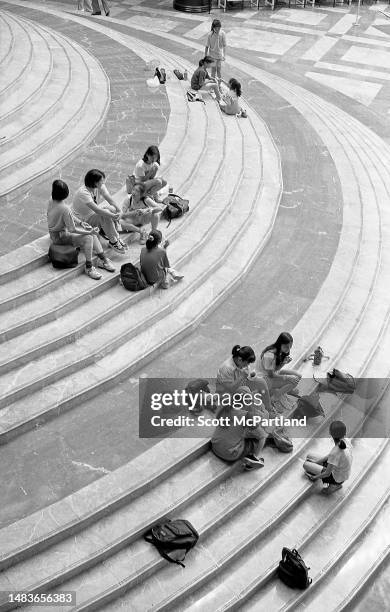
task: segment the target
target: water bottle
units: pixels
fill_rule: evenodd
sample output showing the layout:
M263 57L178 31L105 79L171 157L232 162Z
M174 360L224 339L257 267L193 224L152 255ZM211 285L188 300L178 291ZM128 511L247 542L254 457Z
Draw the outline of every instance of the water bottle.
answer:
M188 80L188 75L187 70L184 70L184 80Z
M313 359L313 363L315 366L319 366L321 364L322 358L324 354L322 349L319 345L315 350L314 352Z

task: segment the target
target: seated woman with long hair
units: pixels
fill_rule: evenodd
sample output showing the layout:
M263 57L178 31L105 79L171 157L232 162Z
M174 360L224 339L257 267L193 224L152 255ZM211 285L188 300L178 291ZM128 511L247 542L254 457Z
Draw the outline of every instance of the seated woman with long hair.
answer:
M142 184L145 189L145 195L155 198L159 190L160 190L167 185L167 181L164 179L156 176L160 166L160 153L158 147L154 145L147 148L143 157L137 163L134 169L135 184Z
M290 353L293 343L293 337L288 332L282 332L274 343L267 346L262 352L257 364L257 369L266 382L271 396L279 399L283 394L290 393L295 389L301 378L301 374L297 371L288 369L285 367L291 360Z

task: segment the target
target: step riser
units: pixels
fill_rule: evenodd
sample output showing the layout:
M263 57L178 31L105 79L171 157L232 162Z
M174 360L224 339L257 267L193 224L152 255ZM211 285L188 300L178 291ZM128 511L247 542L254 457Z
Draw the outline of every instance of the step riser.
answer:
M121 336L95 354L90 355L85 360L77 362L47 378L39 380L35 385L27 386L19 392L8 396L8 399L0 400L0 408L7 406L11 401L15 401L59 379L93 363L100 358L114 350L133 337L144 328L144 321L135 327L131 328L128 333ZM83 329L83 333L76 332L51 344L52 351L76 340L83 335L90 329L95 328L97 324L101 324L110 317L122 311L129 306L128 300L119 304L114 312L107 313L96 322L91 322L87 327ZM215 226L221 223L221 216L219 216L203 236L201 241L197 242L194 248L178 261L179 268L192 259L207 241L214 231ZM193 291L203 283L205 274L197 278L195 283L179 296L178 300L163 310L167 314L171 312ZM20 358L24 364L36 357L46 353L48 349L47 345ZM239 188L239 181L234 188L230 203L223 212L222 218L229 213L234 201L234 197ZM0 372L10 371L17 367L19 359L13 362L9 362L0 368ZM146 320L150 326L161 319L161 311ZM221 258L207 270L207 276L218 268ZM144 292L135 295L131 303L147 297ZM111 284L117 279L113 278ZM199 215L199 207L197 211Z
M162 481L167 479L179 470L197 459L209 451L209 440L205 441L194 450L184 456L164 471L163 475L159 474L134 490L127 494L112 500L110 504L105 506L98 512L84 518L66 528L59 531L50 537L46 536L44 540L35 543L29 547L24 548L22 553L0 559L0 571L5 570L20 562L32 557L47 549L48 547L60 542L66 538L75 535L99 520L129 504Z
M52 408L46 412L44 421L42 415L21 424L15 428L0 435L0 444L3 440L8 441L20 433L28 430L24 428L30 423L31 426L43 423L48 418L60 413L64 410L68 410L76 405L80 402L82 397L84 401L93 397L103 389L108 388L131 375L131 373L142 367L162 352L166 350L184 336L192 332L209 313L225 298L226 292L231 290L237 283L242 281L243 276L247 273L249 267L262 248L264 248L265 241L259 248L257 253L253 256L246 269L237 276L235 283L231 283L211 304L206 307L201 316L181 331L176 334L166 342L164 342L133 364L124 370L120 372L114 377L101 383L92 389L86 391L76 399L76 397L66 401L60 405ZM234 242L231 242L228 250L231 250L242 233L250 222L251 218L251 213L247 218L244 225L236 236ZM12 395L12 401L25 396L27 387L26 387ZM39 389L46 385L47 381L43 385L41 381L37 381L37 386L35 390ZM73 372L80 369L80 364L76 369L71 365L69 367ZM8 406L10 395L6 400L4 400ZM208 276L210 271L206 271L203 276ZM103 351L99 351L99 357L103 355ZM63 373L68 373L68 367ZM223 256L219 261L225 260ZM89 359L87 363L91 363ZM218 262L215 267L217 268Z

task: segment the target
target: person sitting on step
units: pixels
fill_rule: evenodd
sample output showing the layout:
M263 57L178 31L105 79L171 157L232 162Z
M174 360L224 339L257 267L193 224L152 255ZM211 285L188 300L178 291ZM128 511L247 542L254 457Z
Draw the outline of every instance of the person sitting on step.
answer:
M143 226L150 223L152 231L157 229L162 209L151 197L146 195L146 188L144 183L134 185L131 196L127 196L122 209L123 211L120 218L120 224L123 231L139 233L140 237L140 244L145 244L147 236L149 232L145 230Z
M271 397L276 400L280 400L284 394L289 394L299 396L295 389L301 379L301 373L284 367L291 361L290 353L293 343L293 339L290 333L282 332L274 343L268 346L263 350L257 363L257 370L262 378L266 381Z
M91 169L86 174L84 180L84 185L79 188L74 195L73 204L73 212L78 219L91 225L99 227L100 233L103 237L109 241L109 246L121 254L125 254L125 247L120 241L118 232L116 228L116 223L119 219L121 211L120 207L113 199L110 195L105 185L105 173L97 169ZM106 205L99 205L101 198L106 201Z
M228 115L234 115L246 117L246 111L240 107L239 102L239 98L241 95L241 85L236 79L232 78L228 81L229 88L226 92L222 94L222 98L220 102L220 107L223 112Z
M242 386L249 387L252 391L256 391L261 394L265 409L269 412L272 410L271 402L267 385L263 378L254 371L249 371L249 366L257 361L252 347L235 345L232 350L232 356L223 363L218 369L216 381L216 392L220 394L231 394L237 392Z
M191 89L195 91L206 91L210 93L214 93L218 103L221 99L221 93L218 85L215 79L210 77L207 71L207 68L211 68L215 62L209 55L199 61L199 65L193 74L191 78Z
M152 145L148 147L142 159L138 161L134 169L135 184L143 184L145 191L145 195L146 195L155 199L158 198L158 192L167 185L167 181L162 178L155 177L160 167L160 153L157 146Z
M98 266L105 269L110 272L114 272L115 268L108 258L104 254L101 244L97 236L99 229L87 224L81 225L73 215L71 209L65 202L69 194L69 189L66 183L61 180L55 180L52 185L52 196L49 202L47 212L47 217L49 233L52 243L58 245L72 245L75 247L80 247L84 252L86 259L85 271L87 275L96 280L101 279L102 275L93 267L92 262L93 252L95 252L98 258Z
M231 406L224 406L218 415L219 424L214 431L211 441L212 452L221 459L230 462L242 460L244 468L249 471L264 467L264 459L259 456L263 448L268 435L264 428L253 422L254 416L268 419L268 412L256 400L249 387L240 387L238 391L231 396Z
M159 230L155 229L150 232L147 238L145 246L142 248L140 256L140 268L148 284L157 286L162 289L168 289L172 281L178 281L184 278L184 275L178 273L175 269L171 268L168 257L166 252L169 242L165 241L163 247L158 246L162 243L162 235Z
M343 484L350 476L352 461L352 447L350 442L346 437L346 425L341 421L334 421L330 423L329 432L334 442L334 446L328 455L324 457L318 457L314 455L308 455L303 465L306 475L314 482L320 479L326 486L322 490L323 493L329 495L341 488Z

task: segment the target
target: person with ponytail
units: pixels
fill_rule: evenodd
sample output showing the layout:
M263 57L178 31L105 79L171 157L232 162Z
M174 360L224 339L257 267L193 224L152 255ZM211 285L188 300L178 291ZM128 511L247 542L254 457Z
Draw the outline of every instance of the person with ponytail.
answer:
M334 446L328 455L324 457L318 457L314 455L308 455L303 466L306 474L310 480L314 482L320 479L326 486L321 491L328 495L340 489L345 481L349 478L351 470L352 460L352 449L350 441L346 437L346 425L341 421L334 421L330 423L329 432L334 442Z
M207 38L205 50L205 56L209 56L215 61L211 69L211 76L216 77L221 81L221 63L225 60L226 42L226 33L221 29L222 25L220 19L214 19L211 25L211 30Z
M270 413L271 407L271 403L267 385L265 381L253 371L249 371L249 366L256 362L256 357L252 348L248 346L235 345L232 350L232 355L218 369L216 381L216 392L220 394L229 393L227 394L243 393L256 391L261 394L263 403L266 410Z
M242 110L240 107L238 98L241 96L241 85L236 79L232 78L228 81L229 89L222 97L220 103L220 107L222 111L226 114L231 115L235 115L240 114Z
M214 78L211 78L207 71L207 68L212 67L215 62L210 56L206 56L199 61L199 65L193 74L191 78L191 89L195 91L199 91L201 90L210 92L214 92L217 100L219 102L221 98L221 93L219 87Z
M274 397L279 398L286 393L290 393L295 389L301 378L301 374L294 370L285 369L285 365L291 361L290 353L293 343L293 338L287 331L280 334L275 342L264 349L261 354L257 366L257 370L267 383L270 394Z
M170 266L169 260L166 251L167 246L170 244L166 240L163 247L158 246L162 243L162 235L160 231L156 229L151 231L147 238L145 247L142 248L140 256L140 264L141 270L147 282L151 285L156 285L163 289L168 289L172 281L177 281L185 278Z

